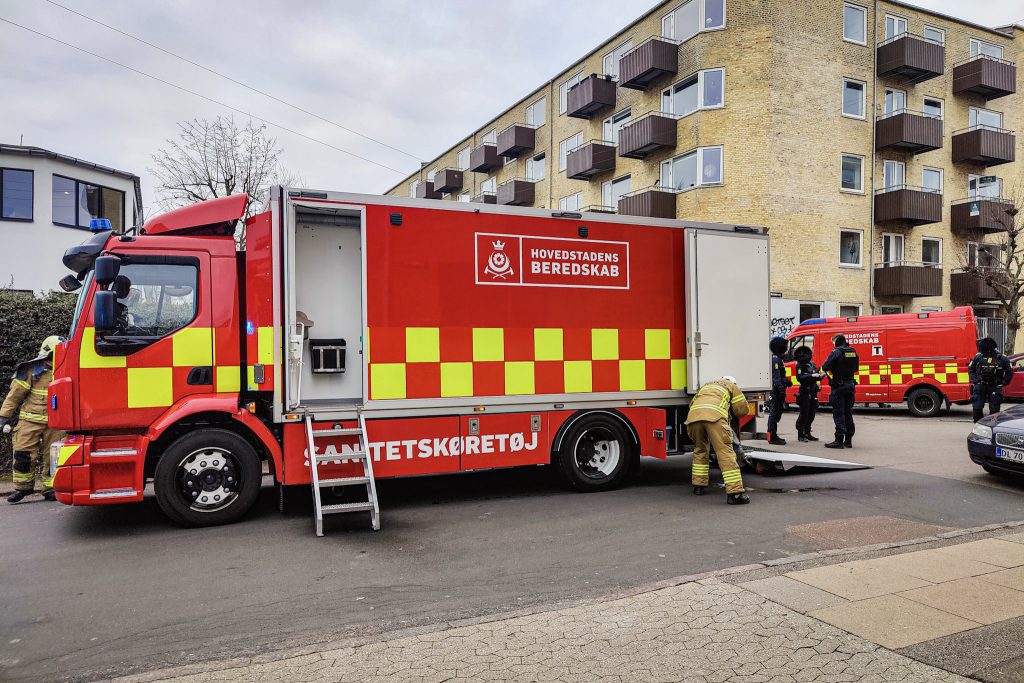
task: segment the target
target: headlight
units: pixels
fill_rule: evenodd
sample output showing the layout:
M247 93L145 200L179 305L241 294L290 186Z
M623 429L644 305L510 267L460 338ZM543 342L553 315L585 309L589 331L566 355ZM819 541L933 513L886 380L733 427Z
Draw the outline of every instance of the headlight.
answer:
M978 440L983 440L989 442L991 442L993 434L992 428L986 425L979 424L975 424L972 433L973 436L978 437Z
M50 468L49 470L51 478L56 471L58 466L58 464L60 451L63 444L61 440L52 444L50 448L49 458Z

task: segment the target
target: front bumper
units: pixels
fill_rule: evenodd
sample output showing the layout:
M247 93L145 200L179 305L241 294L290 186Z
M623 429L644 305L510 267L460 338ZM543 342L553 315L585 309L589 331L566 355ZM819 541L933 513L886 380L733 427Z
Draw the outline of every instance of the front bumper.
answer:
M996 447L993 443L986 443L969 439L967 442L969 455L972 461L979 465L983 465L993 470L1003 473L1024 476L1024 463L1016 463L995 457Z

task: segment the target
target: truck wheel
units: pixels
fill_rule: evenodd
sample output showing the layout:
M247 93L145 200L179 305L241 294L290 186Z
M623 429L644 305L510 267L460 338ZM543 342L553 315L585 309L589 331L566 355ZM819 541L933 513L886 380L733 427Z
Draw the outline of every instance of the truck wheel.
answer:
M911 391L907 398L907 403L910 413L916 417L933 417L939 414L942 406L942 396L932 388L920 387Z
M184 435L171 444L162 455L155 470L154 479L157 500L163 512L173 521L181 525L194 527L219 525L234 522L247 512L256 499L262 484L262 472L259 457L249 443L235 433L220 429L207 429Z
M597 414L582 418L565 433L557 459L557 468L561 477L567 485L578 491L593 492L613 489L621 485L627 476L637 456L631 435L619 420L606 415Z

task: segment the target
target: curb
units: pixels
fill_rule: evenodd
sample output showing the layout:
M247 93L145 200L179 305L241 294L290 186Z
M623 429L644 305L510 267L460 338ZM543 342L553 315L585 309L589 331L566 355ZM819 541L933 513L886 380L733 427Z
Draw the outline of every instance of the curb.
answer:
M528 616L569 608L609 602L712 578L717 578L814 560L827 559L914 546L994 531L1024 527L1024 519L957 530L904 541L873 544L840 549L825 550L694 574L679 576L600 597L550 603L534 608L530 608L376 633L375 637L355 637L253 656L189 664L111 678L111 683L152 683L170 678L225 670L320 654L325 651L364 645L377 642Z

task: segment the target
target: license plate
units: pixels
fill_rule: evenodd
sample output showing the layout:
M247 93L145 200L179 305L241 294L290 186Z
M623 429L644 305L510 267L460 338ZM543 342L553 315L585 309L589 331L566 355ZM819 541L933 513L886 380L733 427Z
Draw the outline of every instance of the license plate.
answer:
M1003 459L1011 461L1024 463L1024 450L1011 449L1007 448L997 447L996 452L997 457Z

